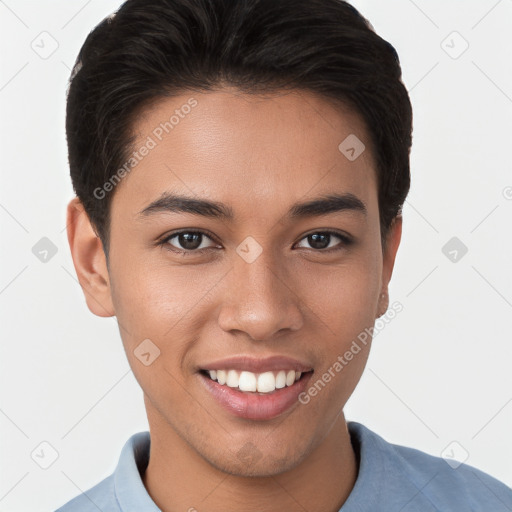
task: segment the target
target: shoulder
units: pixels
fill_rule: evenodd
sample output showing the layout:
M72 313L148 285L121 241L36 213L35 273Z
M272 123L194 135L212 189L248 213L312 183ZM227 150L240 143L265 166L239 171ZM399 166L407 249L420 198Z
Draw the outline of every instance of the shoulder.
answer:
M146 468L149 458L150 435L147 431L134 434L128 439L122 449L117 466L114 472L93 487L72 499L54 512L96 512L100 511L117 512L124 510L143 510L147 512L158 511L158 509L147 493L141 477Z
M113 512L120 511L115 495L114 475L110 475L90 489L75 497L59 508L54 512L98 512L98 510Z
M451 502L466 506L469 510L496 511L512 511L512 489L493 477L470 465L434 456L412 448L390 444L390 448L396 455L396 459L402 464L402 472L421 489L423 494L434 504L441 509L445 503Z
M350 421L349 428L352 438L359 446L361 461L361 468L368 473L367 466L376 461L376 472L371 473L373 479L380 478L382 495L389 495L390 500L403 501L408 503L408 510L467 510L487 512L491 510L495 512L512 510L512 489L503 483L478 469L466 464L462 464L431 455L416 449L390 443L363 425Z

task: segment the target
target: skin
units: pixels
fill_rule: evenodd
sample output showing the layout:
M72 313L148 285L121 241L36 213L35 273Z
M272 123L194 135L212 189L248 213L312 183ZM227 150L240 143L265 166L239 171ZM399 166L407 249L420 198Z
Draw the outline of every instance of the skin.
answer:
M280 416L268 421L245 420L226 412L203 387L196 370L200 365L236 354L264 357L277 354L294 357L311 364L318 379L388 307L388 286L401 236L402 219L397 217L387 237L386 252L381 246L376 174L369 136L359 115L310 92L298 91L261 96L247 95L227 86L211 93L188 93L159 101L136 120L134 128L141 146L154 129L192 96L199 103L117 186L113 195L109 267L100 242L76 197L68 205L68 236L74 264L90 310L99 317L116 316L129 363L143 390L151 435L150 462L142 480L152 498L163 511L189 510L228 511L339 511L356 482L358 466L342 410L365 368L370 342L306 405L297 403ZM141 218L138 213L163 192L169 190L193 197L220 201L232 207L236 218L231 222L185 213L161 213ZM366 206L368 214L350 210L291 221L284 216L292 204L334 192L355 194ZM200 248L186 258L171 251L185 249L177 236L161 247L155 242L181 229L209 231L215 238L202 237ZM323 230L332 229L351 236L354 243L346 245L334 235L324 245L341 250L325 253L306 236ZM367 149L352 163L337 148L349 134L357 134ZM147 367L134 356L134 349L148 337L160 350L160 356ZM263 252L253 263L247 263L235 250L248 235L256 239ZM240 460L240 449L256 454L252 460Z

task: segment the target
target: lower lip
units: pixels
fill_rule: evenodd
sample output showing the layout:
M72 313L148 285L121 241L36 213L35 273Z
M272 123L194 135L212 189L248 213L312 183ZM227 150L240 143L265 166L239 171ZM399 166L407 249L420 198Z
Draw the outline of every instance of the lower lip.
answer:
M222 385L203 374L199 373L200 378L208 390L221 406L234 415L242 418L254 420L268 420L276 417L286 411L298 402L299 395L304 391L313 372L308 372L291 386L287 386L268 394L260 394L253 392L243 392L238 389Z

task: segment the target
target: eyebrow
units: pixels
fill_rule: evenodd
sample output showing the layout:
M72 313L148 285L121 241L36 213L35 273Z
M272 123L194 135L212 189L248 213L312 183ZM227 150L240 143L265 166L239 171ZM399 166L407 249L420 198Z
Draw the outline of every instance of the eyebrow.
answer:
M224 203L203 199L198 199L168 192L163 195L138 212L137 217L145 217L162 213L187 213L209 218L233 221L235 217L233 209ZM364 203L356 195L349 193L341 194L327 194L306 202L296 203L288 210L286 216L289 220L293 220L330 214L346 211L358 212L367 215L367 209Z

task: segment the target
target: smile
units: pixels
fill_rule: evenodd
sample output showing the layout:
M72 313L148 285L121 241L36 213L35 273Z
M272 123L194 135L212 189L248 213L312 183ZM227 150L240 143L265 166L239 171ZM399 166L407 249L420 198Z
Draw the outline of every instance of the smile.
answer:
M250 371L238 371L233 368L228 370L202 370L203 374L207 375L212 380L218 382L218 384L232 388L236 388L243 392L263 393L265 394L274 392L276 389L280 389L291 386L301 378L303 372L292 370L267 371L262 373L254 373Z

